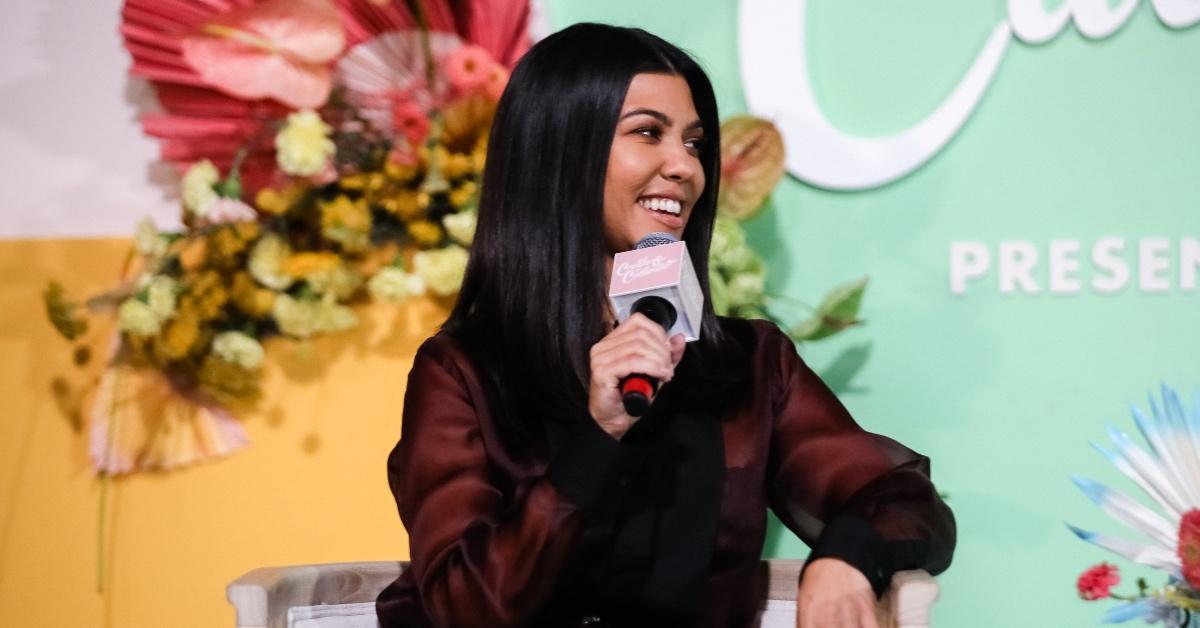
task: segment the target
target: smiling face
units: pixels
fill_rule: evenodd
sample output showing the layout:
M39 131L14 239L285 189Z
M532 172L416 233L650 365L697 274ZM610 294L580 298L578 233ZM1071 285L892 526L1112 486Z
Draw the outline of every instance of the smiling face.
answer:
M677 75L641 73L631 80L618 120L607 166L604 197L604 233L609 255L632 249L643 236L654 231L668 232L680 239L691 213L706 184L700 153L704 132L693 102L691 91L685 79Z

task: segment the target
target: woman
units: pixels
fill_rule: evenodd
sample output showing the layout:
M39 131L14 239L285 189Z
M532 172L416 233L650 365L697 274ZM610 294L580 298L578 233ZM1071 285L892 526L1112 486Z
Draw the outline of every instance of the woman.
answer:
M699 65L679 49L644 31L580 23L535 44L516 67L495 114L482 190L477 234L458 303L440 332L420 347L409 377L400 442L389 458L389 481L410 538L411 567L377 599L381 626L751 626L763 593L758 567L768 506L814 549L800 583L800 627L874 627L873 603L897 569L945 570L954 544L954 520L927 478L927 460L889 439L862 431L797 355L791 341L769 322L717 319L708 300L707 265L720 170L717 109L711 86ZM666 231L686 241L706 298L701 339L688 345L638 314L616 327L604 293L613 256L651 231ZM616 385L628 373L646 373L663 381L649 412L639 420L625 414Z

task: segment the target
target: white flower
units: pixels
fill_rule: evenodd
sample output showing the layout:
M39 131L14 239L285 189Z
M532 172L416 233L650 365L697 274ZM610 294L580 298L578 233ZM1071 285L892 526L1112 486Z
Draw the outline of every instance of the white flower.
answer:
M341 331L357 325L357 317L350 308L337 303L332 293L328 293L320 300L304 300L296 299L286 294L280 294L275 299L272 313L282 333L296 337L306 338L318 333Z
M219 172L212 162L206 159L192 165L182 179L182 199L185 208L197 215L204 215L210 205L219 198L215 188L220 179Z
M468 256L466 249L456 245L451 245L441 249L420 251L414 254L413 263L415 273L420 277L433 293L444 296L453 294L460 288L465 272Z
M253 221L258 217L256 211L244 202L238 199L219 197L207 206L204 216L211 224Z
M176 307L176 299L179 285L177 281L169 277L157 275L151 278L147 286L147 304L150 310L158 317L160 322L165 321L174 315Z
M477 216L475 212L471 211L464 211L445 215L442 220L445 230L451 237L462 245L466 246L471 244L476 230Z
M314 110L302 110L289 115L284 126L276 136L277 162L280 168L286 173L298 176L309 176L319 173L336 150L335 144L328 136L332 130Z
M156 258L162 257L166 253L168 246L168 242L159 232L153 222L150 219L146 218L139 222L135 234L135 247L139 253L147 257Z
M322 295L330 292L339 300L345 300L352 296L362 285L361 277L343 263L340 262L330 268L314 272L308 275L305 280L315 293Z
M117 320L119 329L133 335L146 336L154 335L160 331L162 321L147 304L135 298L129 298L122 303L117 312Z
M258 240L251 252L248 267L251 275L262 285L277 290L285 290L295 279L283 271L283 266L290 254L290 249L285 241L276 234L268 233Z
M727 285L728 302L731 307L736 307L762 305L765 278L762 274L746 273L740 273L731 278Z
M248 370L255 370L262 364L264 356L264 350L261 344L254 338L241 332L229 331L216 335L212 344L213 351L223 360L232 364L236 364Z
M368 289L373 299L386 302L399 303L409 298L422 295L425 291L425 285L423 279L418 275L406 272L399 268L393 266L382 269L368 281Z

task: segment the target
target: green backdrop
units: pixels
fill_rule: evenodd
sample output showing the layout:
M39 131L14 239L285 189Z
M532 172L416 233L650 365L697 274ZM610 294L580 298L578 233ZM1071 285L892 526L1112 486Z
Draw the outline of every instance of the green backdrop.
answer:
M1087 442L1103 442L1106 421L1133 432L1128 405L1146 406L1146 395L1164 381L1189 397L1200 384L1197 294L1177 287L1178 262L1170 263L1171 290L1161 295L1137 290L1137 240L1147 237L1168 237L1174 259L1179 238L1200 236L1200 26L1175 31L1161 24L1146 1L1123 28L1105 40L1087 40L1072 25L1044 45L1012 43L983 101L958 135L926 165L895 183L866 192L829 192L786 178L766 210L746 224L752 241L769 260L768 291L812 302L836 283L865 274L872 278L863 309L867 325L802 349L808 361L841 388L843 400L864 427L890 435L933 458L934 477L957 515L960 542L935 613L936 625L985 627L1094 625L1109 602L1087 603L1077 599L1073 581L1084 568L1110 555L1073 538L1063 521L1091 529L1119 531L1069 483L1072 472L1128 488ZM818 100L829 119L846 132L869 135L897 132L923 118L954 88L995 26L1007 17L1005 1L924 0L920 2L810 0L808 12L809 61ZM589 2L554 0L547 7L552 28L584 20L641 26L693 52L710 72L724 116L745 111L738 61L738 2L682 0ZM1080 239L1083 290L1077 295L1048 294L1046 263L1036 267L1041 294L1001 294L993 271L957 297L948 288L950 242L980 240L995 253L1001 239L1029 240L1045 260L1051 239ZM1102 236L1125 237L1131 283L1118 294L1100 294L1088 289L1090 243ZM766 551L769 556L803 557L806 547L786 533L773 535ZM1136 572L1120 561L1128 592ZM799 317L802 312L779 307L776 314Z

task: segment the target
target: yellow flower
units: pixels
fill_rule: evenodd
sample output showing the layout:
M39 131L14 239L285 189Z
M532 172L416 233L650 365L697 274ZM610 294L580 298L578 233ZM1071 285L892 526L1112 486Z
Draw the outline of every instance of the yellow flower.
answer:
M384 172L387 177L405 182L415 178L418 173L417 164L409 163L403 163L394 159L388 159L385 163L384 168Z
M306 300L296 299L286 294L281 294L276 298L273 309L273 315L282 333L299 338L307 338L318 333L341 331L357 325L357 317L350 308L337 303L332 293L328 293L319 300Z
M259 209L270 214L283 215L302 197L305 190L304 186L290 183L281 190L276 190L269 188L263 188L256 194L255 203Z
M311 176L321 171L336 150L333 142L328 136L332 130L314 110L302 110L289 115L284 126L276 136L277 162L280 168L286 173L298 176Z
M200 335L199 321L191 309L180 309L176 316L164 326L157 348L164 361L174 361L186 357L197 343Z
M454 179L462 177L471 173L473 169L473 161L470 155L459 153L446 154L442 163L442 168L444 176L449 179Z
M236 364L248 370L254 370L261 366L264 356L264 350L261 344L254 338L246 334L235 331L219 333L213 338L212 351L223 360L230 363Z
M485 165L487 149L487 137L485 134L477 143L471 154L473 169L477 172L482 173Z
M228 223L213 231L208 235L206 251L207 261L210 266L227 269L242 266L239 256L258 235L259 229L258 224L253 222Z
M477 214L471 211L448 214L442 218L443 225L450 236L459 243L467 246L472 243L476 228L477 220Z
M435 245L441 242L443 235L443 231L437 224L427 220L416 220L408 224L408 233L418 245L427 247Z
M216 318L230 298L223 275L213 270L208 270L193 278L187 282L187 291L182 300L181 309L189 309L199 321L207 321Z
M117 312L117 323L120 330L133 335L149 336L159 333L163 320L145 303L136 298L129 298L120 305Z
M322 236L341 244L345 250L355 252L363 251L369 247L369 234L371 227L371 215L365 199L351 200L346 195L341 195L332 201L320 203Z
M298 278L306 278L315 273L326 272L341 264L340 259L336 254L327 252L304 252L291 255L285 262L283 268L286 274Z
M418 275L406 272L398 267L390 266L379 271L368 283L368 290L374 300L395 303L399 303L409 298L422 295L425 291L424 281Z
M449 195L449 199L452 206L456 208L464 208L475 196L477 188L474 182L469 181L464 183L457 188L451 191Z
M415 273L420 276L429 289L436 294L444 296L453 294L460 289L468 258L468 252L462 247L455 245L451 245L440 249L423 251L419 251L414 255L413 264Z
M247 272L238 272L233 279L231 293L231 299L234 305L242 312L251 317L258 318L264 317L271 312L275 298L275 292L269 289L259 287Z
M268 233L257 242L250 255L248 266L250 273L260 284L276 290L284 290L293 283L294 278L286 274L283 268L284 263L290 254L290 248L282 238L274 233Z
M214 164L206 159L195 163L188 170L182 180L182 198L184 206L187 210L202 216L211 203L217 200L218 195L214 188L220 179L220 175Z
M347 267L338 255L327 252L308 252L292 255L284 266L290 275L306 280L310 287L320 295L331 291L339 300L351 297L361 284L361 278Z
M422 208L419 202L418 192L410 189L402 189L397 191L392 195L381 199L380 203L383 208L403 220L411 220L422 214Z

